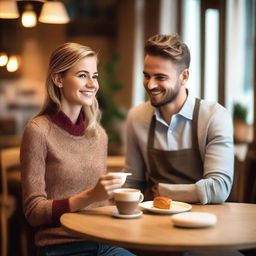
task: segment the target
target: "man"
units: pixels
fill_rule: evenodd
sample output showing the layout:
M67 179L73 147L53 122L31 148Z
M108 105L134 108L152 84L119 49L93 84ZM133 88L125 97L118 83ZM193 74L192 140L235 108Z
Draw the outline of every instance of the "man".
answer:
M226 200L230 192L232 184L234 163L233 142L233 130L231 118L227 110L217 103L197 99L191 95L185 86L189 76L190 53L188 48L177 35L155 35L148 40L145 45L144 74L144 86L151 101L135 107L129 111L127 122L126 155L126 165L125 170L134 174L127 180L126 186L140 188L145 194L146 200L152 200L155 195L167 196L177 201L206 204L211 203L221 203Z

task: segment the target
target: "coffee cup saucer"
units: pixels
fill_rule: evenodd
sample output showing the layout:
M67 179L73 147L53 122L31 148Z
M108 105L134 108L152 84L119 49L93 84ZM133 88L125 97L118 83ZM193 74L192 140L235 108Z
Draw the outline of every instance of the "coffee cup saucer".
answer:
M128 219L137 218L141 216L143 212L139 210L134 210L136 211L132 214L120 214L118 210L116 209L112 211L112 216L118 218Z

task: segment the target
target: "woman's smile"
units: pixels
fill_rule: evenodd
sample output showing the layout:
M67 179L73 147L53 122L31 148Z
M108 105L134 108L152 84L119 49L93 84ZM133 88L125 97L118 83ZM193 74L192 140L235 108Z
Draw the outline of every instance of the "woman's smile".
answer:
M90 90L80 90L80 91L84 96L88 96L89 97L94 96L96 91L95 90L91 91L92 90L88 91Z

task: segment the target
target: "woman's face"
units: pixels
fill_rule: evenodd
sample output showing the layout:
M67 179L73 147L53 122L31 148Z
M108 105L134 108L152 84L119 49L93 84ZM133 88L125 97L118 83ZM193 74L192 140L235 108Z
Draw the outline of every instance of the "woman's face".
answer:
M59 85L61 88L61 104L62 108L69 107L73 107L91 106L93 102L97 92L99 88L98 80L97 63L97 58L94 56L89 56L82 59L74 66L59 77L60 84Z

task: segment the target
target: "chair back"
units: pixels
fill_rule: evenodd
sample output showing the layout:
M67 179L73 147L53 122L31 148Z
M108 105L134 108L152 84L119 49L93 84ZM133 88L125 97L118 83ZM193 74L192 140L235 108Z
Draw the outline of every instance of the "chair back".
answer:
M18 166L20 163L20 147L15 147L11 148L2 149L0 152L1 176L2 194L1 193L0 201L1 209L0 207L1 219L1 255L3 256L7 256L8 254L8 220L9 218L13 213L15 209L15 201L14 197L9 195L8 192L8 177L7 172L10 167Z
M118 172L122 171L125 165L125 157L123 156L108 156L107 159L107 170L112 172L114 171Z
M20 147L11 147L13 148L9 148L3 149L1 151L1 172L2 190L2 195L4 199L8 194L8 190L7 173L8 169L12 167L17 166L20 164Z

